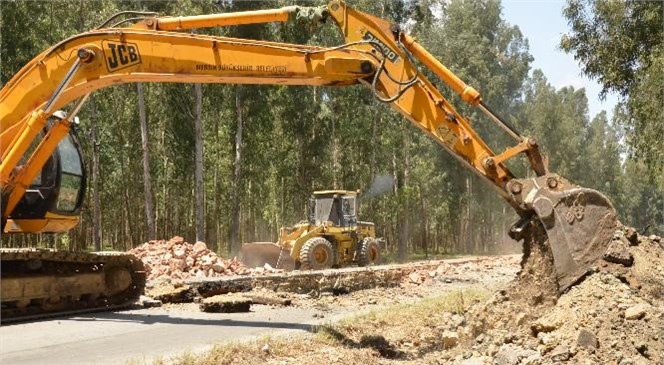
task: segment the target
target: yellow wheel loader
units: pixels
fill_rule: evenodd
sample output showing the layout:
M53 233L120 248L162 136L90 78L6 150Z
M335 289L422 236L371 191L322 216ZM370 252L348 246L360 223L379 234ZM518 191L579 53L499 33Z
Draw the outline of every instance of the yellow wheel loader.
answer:
M315 191L309 201L308 219L290 227L281 227L278 243L264 242L247 243L242 246L241 258L243 262L250 267L269 265L274 268L289 270L295 269L316 270L342 266L354 263L365 266L378 263L380 258L379 240L377 240L374 223L357 221L357 193L353 191L337 190Z

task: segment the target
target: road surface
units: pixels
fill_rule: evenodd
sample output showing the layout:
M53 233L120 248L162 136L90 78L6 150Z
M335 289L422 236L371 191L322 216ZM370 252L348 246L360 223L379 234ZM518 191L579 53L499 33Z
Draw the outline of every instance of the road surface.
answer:
M265 335L275 335L310 331L312 325L343 316L343 312L327 313L324 319L314 318L317 309L292 307L270 308L263 306L252 306L252 313L215 314L199 312L194 308L185 305L174 309L156 308L84 315L46 320L37 322L2 326L0 330L0 364L125 364L130 360L142 363L181 354L186 351L199 352L210 348L217 343L252 339Z
M181 355L186 352L202 352L219 343L257 339L266 335L274 336L288 334L308 333L314 325L337 320L378 308L440 295L444 293L471 286L495 288L511 280L518 269L518 256L503 256L445 266L445 276L435 276L433 272L425 271L398 287L362 290L338 297L323 297L316 299L295 298L293 307L272 307L260 305L252 305L250 313L219 314L199 312L197 304L168 304L163 307L62 317L35 322L4 325L0 328L0 364L22 365L37 364L142 364Z

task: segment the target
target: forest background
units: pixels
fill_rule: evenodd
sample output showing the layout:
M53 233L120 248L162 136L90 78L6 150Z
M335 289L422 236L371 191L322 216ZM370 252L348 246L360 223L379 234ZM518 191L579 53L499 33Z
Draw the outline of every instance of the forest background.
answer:
M443 254L496 253L519 249L506 235L516 216L494 191L388 106L376 100L362 85L348 88L172 84L123 84L95 92L78 115L82 121L79 127L89 178L81 224L69 234L2 236L3 246L34 246L46 243L62 249L127 249L150 239L180 235L189 241L202 240L223 255L235 255L242 242L275 240L279 227L291 225L305 218L307 201L312 191L326 189L370 190L373 181L394 181L388 188L361 199L360 219L376 222L378 234L386 239L389 255L401 259ZM536 136L550 160L550 169L578 184L603 191L614 202L622 221L647 234L664 232L664 3L657 1L568 0L564 10L570 29L560 40L560 48L574 55L588 77L598 80L606 92L617 92L621 98L609 121L606 111L589 116L586 90L570 87L554 88L540 70L532 70L528 42L517 27L504 21L499 0L477 0L358 0L350 2L354 7L405 26L433 54L461 78L479 90L487 104L526 135ZM56 42L96 26L113 13L124 10L150 10L165 15L191 15L273 8L294 4L290 1L183 1L56 0L50 1L0 1L0 81L3 86L25 63ZM208 34L314 45L336 45L343 41L332 23L312 32L296 23L228 27L205 30ZM474 125L497 152L508 146L509 139L429 74L450 100ZM524 164L511 165L519 177L528 174ZM296 5L323 5L322 1L308 1Z

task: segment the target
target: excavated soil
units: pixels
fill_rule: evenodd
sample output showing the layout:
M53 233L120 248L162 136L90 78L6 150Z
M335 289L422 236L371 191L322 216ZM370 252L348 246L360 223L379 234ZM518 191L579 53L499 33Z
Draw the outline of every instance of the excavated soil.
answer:
M449 362L456 364L494 364L501 365L566 363L577 364L664 364L664 242L660 236L639 236L633 228L620 227L615 233L604 257L587 277L559 296L551 254L547 247L544 231L536 231L526 239L522 269L515 280L505 289L495 293L489 301L470 309L466 316L468 324L458 329L464 339Z
M287 355L294 361L281 363L322 363L308 358L328 358L328 351L341 351L342 359L334 363L353 364L376 363L482 365L572 364L595 365L664 365L664 241L660 236L641 236L632 228L620 226L615 232L603 258L596 263L591 273L573 285L565 293L559 293L552 257L544 231L535 229L525 240L521 269L514 280L492 295L489 300L470 304L468 309L434 315L427 326L415 328L408 323L383 323L379 333L355 333L342 326L345 336L360 336L359 345L334 348L328 342L324 346L310 338L305 340L314 350ZM353 307L389 303L385 290L372 289L347 296L318 297L307 300L297 297L293 305L323 307L345 304ZM411 272L397 289L408 291L412 288L427 288L424 284L451 277L450 265L442 264L439 269ZM370 335L385 342L382 347L393 348L401 356L391 357L362 346L362 337ZM487 271L469 264L455 269L461 278ZM404 341L400 333L419 333L420 340ZM397 295L394 300L402 304L404 298Z

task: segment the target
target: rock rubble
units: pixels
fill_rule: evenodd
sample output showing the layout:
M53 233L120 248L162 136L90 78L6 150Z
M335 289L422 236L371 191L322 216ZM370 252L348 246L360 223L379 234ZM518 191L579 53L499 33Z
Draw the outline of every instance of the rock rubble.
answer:
M547 277L542 275L542 271L526 266L509 288L498 292L487 302L472 308L465 316L470 319L468 325L459 329L467 343L471 343L475 362L485 364L613 364L617 365L638 364L664 364L664 251L660 245L661 237L640 235L632 228L620 227L616 232L604 258L596 263L592 273L561 295L553 295L554 286L547 286ZM536 261L547 270L546 254L541 250ZM464 365L464 356L460 355L447 363Z
M239 275L249 275L252 271L236 259L225 259L208 249L205 243L197 242L193 244L187 242L181 237L177 236L167 240L152 240L130 250L129 253L133 254L142 260L146 268L148 280L177 280L195 278L215 277Z

